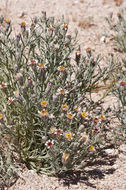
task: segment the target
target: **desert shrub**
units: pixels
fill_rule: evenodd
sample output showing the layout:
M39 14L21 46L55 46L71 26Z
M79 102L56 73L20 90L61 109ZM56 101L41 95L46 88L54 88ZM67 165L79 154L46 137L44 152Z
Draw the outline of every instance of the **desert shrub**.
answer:
M125 13L122 9L120 13L119 11L117 14L117 18L113 16L113 15L111 12L110 16L106 18L107 21L112 32L113 30L114 32L114 34L113 38L115 46L119 49L118 50L122 52L126 52L126 22L124 14L125 14Z
M117 13L117 18L113 18L113 14L112 13L108 19L107 17L107 20L109 24L111 30L114 31L114 38L113 38L116 49L116 50L121 51L122 55L121 57L120 55L120 59L117 60L117 57L115 62L115 59L112 64L113 64L115 68L114 71L113 75L115 80L115 82L113 86L113 94L117 97L118 103L118 107L114 112L116 116L120 121L123 127L122 130L126 135L126 62L125 58L126 48L126 24L125 13L122 9L122 11Z
M67 33L68 29L68 25L63 18L57 21L52 17L47 18L46 14L44 11L40 18L34 18L29 28L24 21L20 24L21 32L14 37L10 19L1 18L0 41L0 81L1 85L0 92L0 118L1 128L4 134L9 136L10 141L10 145L14 152L18 153L19 158L28 167L47 174L57 173L71 169L82 167L84 163L93 159L98 156L107 145L113 143L112 133L110 128L108 115L109 109L104 111L101 100L94 101L92 94L99 85L104 83L108 77L108 73L112 71L112 67L100 67L100 56L94 56L91 48L86 48L86 56L82 55L80 47L77 43L76 32L72 36Z

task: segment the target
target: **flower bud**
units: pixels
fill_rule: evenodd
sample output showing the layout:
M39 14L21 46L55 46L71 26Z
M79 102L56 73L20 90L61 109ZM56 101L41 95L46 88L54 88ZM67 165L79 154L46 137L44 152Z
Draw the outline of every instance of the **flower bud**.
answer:
M58 96L57 95L53 95L53 102L56 103L58 99Z
M45 91L45 95L46 93L48 95L51 89L52 85L49 81L49 83L48 83Z
M29 76L26 82L26 84L29 88L32 84L32 80Z
M84 125L80 125L79 130L78 128L79 132L83 132L85 129Z
M23 86L23 77L22 73L17 73L16 78L18 80L21 86L22 84Z
M16 63L14 66L14 70L17 74L18 69L18 65Z

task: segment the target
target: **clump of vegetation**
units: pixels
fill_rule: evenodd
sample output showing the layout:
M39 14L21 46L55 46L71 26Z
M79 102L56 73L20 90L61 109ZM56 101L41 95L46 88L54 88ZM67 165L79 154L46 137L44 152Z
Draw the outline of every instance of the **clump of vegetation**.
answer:
M3 189L4 189L5 185L6 187L10 187L15 181L18 177L17 170L18 172L18 170L14 163L13 157L11 153L12 152L6 152L4 148L4 151L2 147L1 146L0 155L0 188Z
M94 101L92 97L93 90L106 81L110 72L112 71L112 66L101 68L99 56L93 55L91 47L86 49L87 55L82 55L81 50L77 43L76 37L77 33L72 36L67 33L68 29L68 25L63 18L57 21L52 17L47 18L46 14L44 11L40 18L34 18L29 28L24 21L20 24L21 30L14 38L10 19L6 19L1 17L0 21L1 25L0 34L0 117L0 127L5 138L8 137L12 151L18 153L19 158L28 168L32 168L41 173L52 174L83 167L84 163L96 158L105 147L113 143L113 135L109 126L110 121L108 115L110 109L104 110L100 100Z
M116 46L118 51L120 51L124 56L119 60L115 62L114 60L113 62L115 69L113 75L115 79L115 82L113 86L113 94L117 97L118 101L118 108L115 113L116 116L120 121L123 127L121 130L121 132L123 128L123 133L126 134L126 61L124 57L126 52L126 20L124 15L124 11L122 9L122 11L117 13L117 19L114 19L112 13L108 19L107 17L108 24L109 22L110 29L114 31L114 43ZM125 138L125 135L124 136Z

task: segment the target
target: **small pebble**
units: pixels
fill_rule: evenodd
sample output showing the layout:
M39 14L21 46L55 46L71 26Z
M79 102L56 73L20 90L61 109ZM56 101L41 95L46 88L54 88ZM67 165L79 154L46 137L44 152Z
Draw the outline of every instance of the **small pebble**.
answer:
M104 36L102 36L100 40L100 42L104 42L105 44L106 40L106 37Z

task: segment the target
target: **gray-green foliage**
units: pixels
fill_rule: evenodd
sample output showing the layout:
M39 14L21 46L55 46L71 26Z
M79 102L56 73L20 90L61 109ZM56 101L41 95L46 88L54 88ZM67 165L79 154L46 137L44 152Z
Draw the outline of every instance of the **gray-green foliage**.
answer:
M126 61L124 55L125 57L126 49L126 25L125 12L123 9L122 11L117 13L117 19L114 19L112 13L108 19L107 17L107 20L109 24L111 30L114 31L114 44L115 44L118 51L121 51L122 55L122 58L118 59L116 62L114 60L113 62L115 69L113 73L113 75L115 78L115 84L112 86L116 86L113 89L113 94L117 97L118 101L118 108L116 111L116 115L121 122L123 126L122 130L123 128L126 135Z
M25 22L21 22L21 33L14 38L10 21L1 19L1 23L4 23L4 27L1 27L0 36L0 81L1 85L0 94L0 117L1 127L5 136L9 134L11 141L11 146L15 152L17 152L21 161L25 163L29 168L32 168L42 173L55 173L70 169L81 167L85 160L90 160L98 155L103 147L112 142L112 139L108 139L107 132L110 131L109 127L108 110L105 111L102 106L100 100L93 101L92 96L93 91L100 83L107 81L108 73L112 71L112 67L108 67L101 68L99 56L94 56L91 49L87 49L87 55L83 57L80 48L77 44L76 33L72 36L67 34L68 26L63 19L56 21L51 17L47 18L44 11L42 17L33 19L30 27L28 28Z

